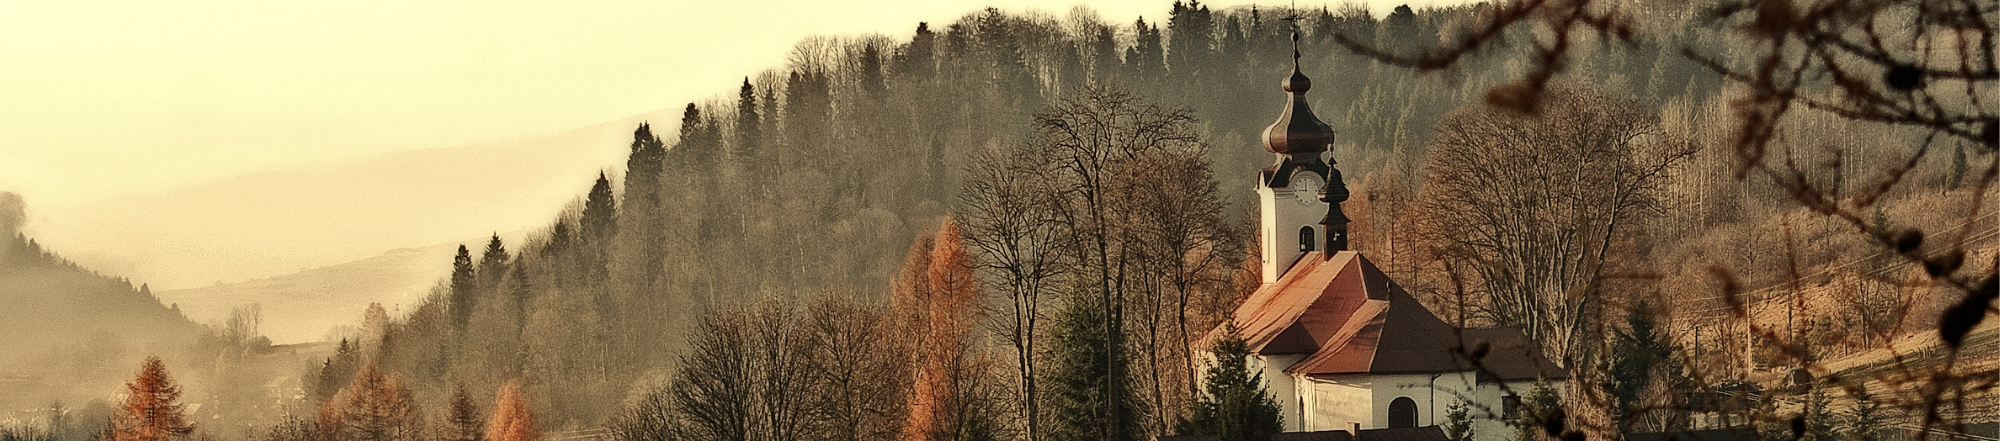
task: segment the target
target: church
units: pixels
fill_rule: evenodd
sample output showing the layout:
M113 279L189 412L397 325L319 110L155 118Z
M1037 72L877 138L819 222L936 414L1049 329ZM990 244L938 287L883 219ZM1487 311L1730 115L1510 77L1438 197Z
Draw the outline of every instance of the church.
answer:
M1565 371L1541 353L1519 330L1510 328L1455 329L1425 307L1362 254L1348 249L1347 218L1340 205L1351 196L1334 161L1326 157L1335 136L1331 128L1313 114L1306 99L1312 81L1300 72L1294 34L1294 68L1281 87L1290 96L1277 120L1263 132L1264 147L1275 155L1275 163L1256 175L1260 207L1261 286L1233 312L1233 319L1251 353L1250 362L1281 409L1285 432L1341 432L1361 439L1378 430L1443 426L1449 406L1462 401L1469 405L1477 439L1510 439L1514 431L1505 421L1517 412L1522 398L1542 380L1559 389ZM1476 365L1461 354L1483 344L1489 349Z

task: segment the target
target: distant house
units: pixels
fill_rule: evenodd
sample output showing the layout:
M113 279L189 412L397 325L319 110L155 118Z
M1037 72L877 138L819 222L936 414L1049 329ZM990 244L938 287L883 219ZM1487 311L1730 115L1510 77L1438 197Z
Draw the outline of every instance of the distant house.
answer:
M1379 429L1394 429L1441 425L1448 405L1462 401L1472 405L1477 437L1497 440L1513 433L1502 419L1513 414L1523 395L1541 380L1559 387L1565 373L1514 328L1456 329L1445 323L1358 252L1348 250L1347 219L1340 206L1350 196L1339 172L1324 157L1333 141L1333 130L1313 115L1304 96L1312 82L1298 70L1296 49L1294 69L1282 85L1290 97L1277 121L1264 131L1264 146L1276 156L1275 164L1259 172L1257 187L1261 213L1260 244L1264 278L1262 286L1235 311L1232 318L1252 353L1251 363L1261 374L1282 410L1286 432L1341 433ZM1462 355L1483 344L1489 349L1477 364Z

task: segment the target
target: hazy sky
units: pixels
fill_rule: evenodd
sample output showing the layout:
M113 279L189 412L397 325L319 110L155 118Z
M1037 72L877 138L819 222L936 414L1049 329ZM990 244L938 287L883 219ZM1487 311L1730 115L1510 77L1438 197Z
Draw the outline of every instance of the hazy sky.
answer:
M1076 0L918 1L683 1L179 0L67 0L12 3L0 17L0 191L16 191L26 197L31 228L64 228L57 225L32 225L39 216L122 195L145 194L268 169L290 169L348 161L395 151L494 142L557 132L681 105L733 90L742 77L781 64L785 53L803 36L878 33L906 40L919 20L942 24L988 5L1011 11L1035 9L1059 15L1082 3L1114 23L1164 19L1170 0L1080 2ZM1378 16L1398 4L1426 5L1434 2L1369 0ZM1219 0L1210 5L1219 9L1251 2Z

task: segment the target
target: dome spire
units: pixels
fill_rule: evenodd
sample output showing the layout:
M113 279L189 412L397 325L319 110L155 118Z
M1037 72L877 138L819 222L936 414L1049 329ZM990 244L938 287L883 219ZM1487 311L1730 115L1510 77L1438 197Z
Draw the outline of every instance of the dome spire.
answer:
M1325 152L1333 140L1333 130L1313 114L1304 96L1312 87L1311 80L1301 72L1301 53L1298 47L1299 36L1295 17L1285 19L1293 22L1293 68L1289 75L1281 84L1281 88L1289 94L1289 99L1278 119L1264 131L1264 139L1267 150L1283 156L1304 155L1311 156L1311 162L1319 162L1318 153Z

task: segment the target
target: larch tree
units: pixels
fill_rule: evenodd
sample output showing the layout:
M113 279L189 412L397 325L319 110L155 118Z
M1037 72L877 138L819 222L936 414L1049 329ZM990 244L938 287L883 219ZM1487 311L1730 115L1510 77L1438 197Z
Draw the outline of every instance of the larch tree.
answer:
M358 441L417 441L425 438L423 417L411 391L400 377L384 373L371 359L364 364L350 384L338 394L328 406L338 423L337 431L347 439Z
M157 356L150 356L145 359L136 378L125 385L126 396L113 414L109 431L108 441L165 441L184 438L194 432L196 426L183 414L185 405L178 402L181 392L166 370L162 361Z
M517 381L508 381L499 391L492 417L484 438L489 441L541 441L541 435L530 406Z
M982 376L980 372L987 363L969 357L971 329L983 318L979 306L981 299L971 256L965 246L962 231L955 220L946 217L933 242L926 277L930 286L926 336L909 408L910 418L900 440L929 440L958 439L971 435L970 430L980 426L971 420L982 417L968 390Z
M904 264L891 283L891 295L889 301L892 320L900 337L911 341L919 347L923 347L928 336L927 330L931 292L929 277L930 261L935 242L935 234L922 234L913 240L904 260ZM912 363L921 363L913 358Z

